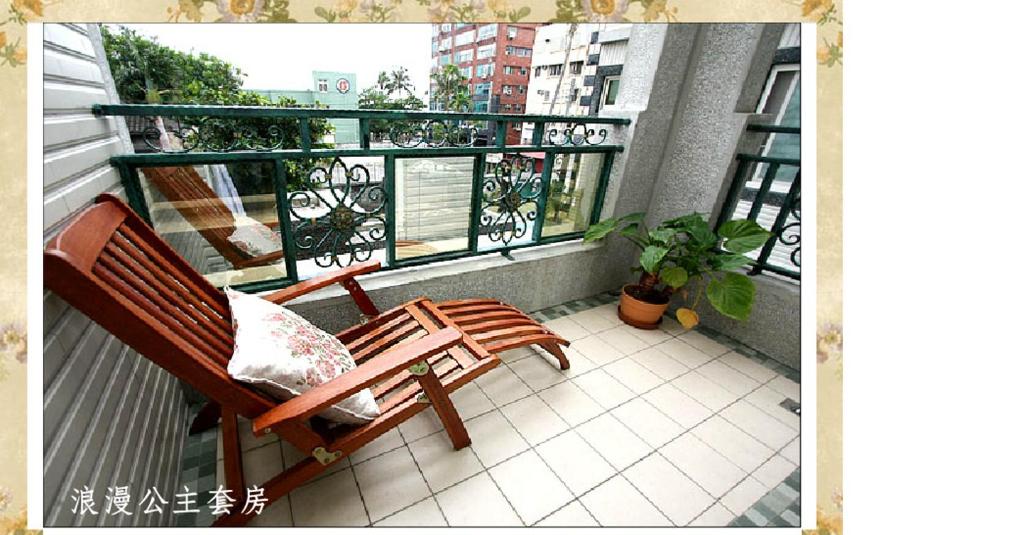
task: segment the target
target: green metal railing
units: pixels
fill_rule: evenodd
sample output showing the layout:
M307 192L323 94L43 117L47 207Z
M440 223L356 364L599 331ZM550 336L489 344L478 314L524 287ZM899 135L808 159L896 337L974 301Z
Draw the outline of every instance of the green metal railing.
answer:
M800 280L801 223L800 200L800 159L757 154L740 154L736 156L737 166L717 222L718 227L730 219L741 218L761 223L770 229L772 236L756 254L751 265L750 274L755 275L766 271ZM772 142L771 135L800 135L800 127L759 124L752 124L747 127L748 132L769 134L762 153L768 152Z
M142 132L142 140L152 152L112 156L111 163L119 171L129 204L146 220L153 223L138 171L146 168L215 164L272 164L274 193L287 277L241 286L249 292L280 287L298 281L297 261L313 261L321 268L367 260L374 253L384 252L383 265L388 269L497 252L508 256L513 249L582 238L585 228L550 236L544 233L547 200L555 161L576 155L595 155L600 158L587 224L598 222L614 158L624 147L610 142L611 129L630 123L628 119L582 116L526 115L301 108L169 105L96 105L93 109L96 115L162 117L163 132L151 125ZM396 163L408 158L426 159L445 157L473 158L472 184L466 248L401 259L396 253ZM318 148L311 136L310 121L329 118L357 120L361 136L358 148ZM510 123L534 123L534 134L529 144L505 145L505 135ZM351 158L382 157L383 177L371 178L369 170ZM499 135L488 141L477 135L482 122L493 122ZM329 207L329 214L307 219L301 213L310 206ZM386 123L385 143L372 146L370 132L379 130ZM160 140L161 134L174 139L172 145ZM538 173L536 160L543 156L543 167ZM297 131L298 142L284 133ZM566 185L559 181L559 195Z

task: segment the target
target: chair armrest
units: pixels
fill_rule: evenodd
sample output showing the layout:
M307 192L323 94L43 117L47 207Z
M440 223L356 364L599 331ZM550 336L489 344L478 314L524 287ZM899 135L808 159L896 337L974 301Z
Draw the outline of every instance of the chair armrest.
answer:
M336 283L344 283L356 276L380 270L380 261L355 264L336 271L306 280L264 296L266 300L279 304L283 303Z
M321 412L331 405L354 394L386 377L392 376L416 363L425 361L430 357L452 348L462 341L463 333L457 329L449 327L413 341L400 344L352 370L276 406L253 420L253 432L259 434L288 421L303 421Z

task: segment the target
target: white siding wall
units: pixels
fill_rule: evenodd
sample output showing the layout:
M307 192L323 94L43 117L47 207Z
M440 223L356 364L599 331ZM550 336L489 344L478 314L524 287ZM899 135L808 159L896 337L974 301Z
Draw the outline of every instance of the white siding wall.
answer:
M145 514L136 508L134 516L109 516L102 511L108 487L129 485L134 508L145 490L154 485L165 498L179 491L180 463L188 416L183 390L178 380L139 355L47 290L44 294L44 521L46 526L89 525L169 525L173 517L167 507L164 515ZM121 192L118 174L106 162L111 155L130 151L127 133L121 118L97 118L90 113L92 104L116 102L117 96L109 81L109 72L101 52L98 28L93 25L44 24L44 232L46 240L103 191ZM99 516L72 515L72 489L93 488Z

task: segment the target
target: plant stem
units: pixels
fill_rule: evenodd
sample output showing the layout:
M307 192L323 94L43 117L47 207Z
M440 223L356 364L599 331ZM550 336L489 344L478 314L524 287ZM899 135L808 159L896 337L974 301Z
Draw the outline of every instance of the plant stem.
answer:
M696 286L696 295L694 299L694 302L692 306L692 310L696 311L698 305L703 294L702 288L702 284L704 281L704 277L702 273Z

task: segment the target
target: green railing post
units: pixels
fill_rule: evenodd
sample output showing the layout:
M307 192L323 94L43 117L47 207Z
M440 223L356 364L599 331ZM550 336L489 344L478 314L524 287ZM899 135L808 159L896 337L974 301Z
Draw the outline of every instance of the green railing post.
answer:
M391 267L397 265L396 248L396 186L396 157L393 155L386 155L384 162L384 183L386 198L386 211L385 230L386 256L387 266Z
M786 223L789 213L792 209L796 198L799 194L800 190L800 173L798 171L780 208L779 213L774 222L771 229L772 236L768 240L762 247L755 264L750 270L750 275L755 275L761 273L764 269Z
M122 162L113 162L121 178L122 185L125 190L125 196L130 207L151 226L153 225L150 213L145 199L137 169L133 166L128 165Z
M275 194L278 211L279 226L282 243L285 255L287 277L293 283L298 281L295 244L292 232L290 202L287 196L287 176L283 160L274 160L274 172Z
M495 146L498 147L505 147L506 143L507 127L507 123L503 121L499 121L496 123Z
M470 225L469 232L469 250L474 253L478 252L479 232L480 221L482 205L483 186L485 166L485 155L481 154L474 155L473 182L471 196Z
M309 120L306 116L305 117L300 118L300 127L301 149L304 152L308 152L312 149L312 144Z
M541 183L541 193L537 200L537 210L538 214L534 224L532 240L534 242L540 241L546 216L546 211L547 197L549 193L549 186L554 158L554 154L546 152L542 170Z
M604 155L598 186L593 203L590 224L594 224L600 221L602 211L614 159L614 153L610 152Z
M752 202L750 210L747 215L747 220L756 222L758 216L770 190L779 166L777 163L770 163L764 176L761 180L761 184L755 197Z
M359 127L359 131L360 147L364 149L370 148L370 126L368 118L360 118L358 121Z
M542 121L534 122L534 129L532 133L532 145L539 147L543 145L544 131L546 123Z

